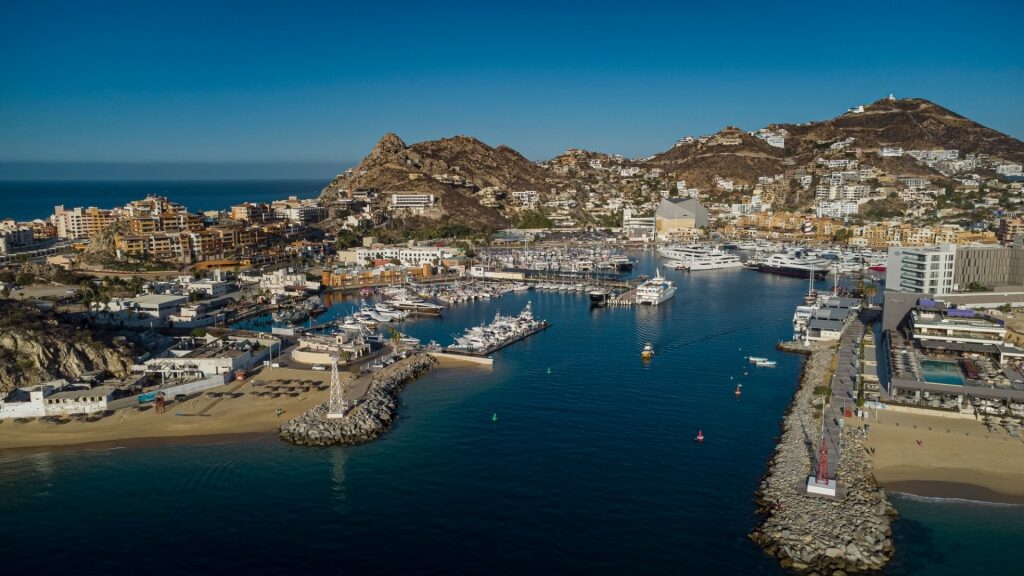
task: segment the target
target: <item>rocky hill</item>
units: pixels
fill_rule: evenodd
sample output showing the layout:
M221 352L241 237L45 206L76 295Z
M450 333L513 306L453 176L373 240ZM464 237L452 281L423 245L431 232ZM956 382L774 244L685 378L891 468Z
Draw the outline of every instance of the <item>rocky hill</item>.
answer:
M784 172L787 166L793 165L794 161L787 157L785 150L771 146L737 127L727 127L704 141L698 140L680 144L643 162L647 166L660 168L681 180L686 180L688 185L706 188L712 187L716 176L744 182L753 181L760 175L770 175Z
M785 135L784 147L776 147L740 128L728 127L710 136L686 139L665 152L640 160L576 149L544 162L534 163L507 146L492 147L466 135L408 145L394 134L386 134L357 167L334 179L323 189L322 198L329 201L344 191L350 192L364 188L380 191L384 203L392 192L413 191L433 194L439 199L437 209L426 215L400 221L400 226L421 226L433 220L477 229L502 227L512 221L520 208L508 200L508 193L523 190L538 190L542 202L556 194L560 199L574 197L582 204L587 193L644 192L654 185L664 190L680 179L704 192L713 190L717 176L740 185L753 185L758 177L782 174L797 167L813 166L816 158L854 158L890 174L944 178L938 171L910 157L881 157L877 153L881 147L900 147L904 149L958 149L961 159L968 154L985 154L1024 163L1024 142L979 124L926 100L886 98L828 120L799 124L771 124L762 130ZM638 180L632 168L642 169L646 176L658 171L655 180ZM814 198L804 193L798 203L807 204ZM577 208L573 215L585 217Z
M0 301L0 394L4 394L12 388L60 378L75 378L88 371L103 370L116 377L125 377L130 370L132 362L128 351L113 346L103 337L67 323L50 313L44 313L29 305L7 299Z
M749 185L759 176L782 173L789 167L813 162L816 157L828 155L830 144L852 138L853 142L847 150L858 150L860 154L873 153L869 164L897 174L938 176L937 172L909 158L880 158L874 155L881 147L900 147L904 149L958 149L962 157L970 152L988 154L1019 162L1024 160L1024 142L979 124L924 99L886 99L864 106L862 112L849 111L833 119L801 124L775 124L765 127L771 131L786 131L785 148L776 148L738 128L728 127L709 137L678 145L647 160L646 165L662 168L693 185L709 187L716 175Z
M486 226L495 228L507 225L506 215L496 208L482 205L473 195L480 190L494 188L505 192L541 189L549 175L547 171L507 146L492 147L472 137L463 136L423 142L408 146L397 135L390 133L385 135L355 169L334 179L323 191L321 197L327 200L337 197L341 190L373 189L378 191L386 198L390 193L413 191L434 194L438 199L438 212L434 215L451 223L475 227Z
M891 99L886 98L865 106L863 112L848 112L830 120L797 125L781 124L773 127L785 128L794 139L793 148L787 143L787 150L800 156L812 153L817 142L835 141L850 137L855 138L855 146L863 150L874 151L883 146L897 146L907 149L959 149L962 156L968 153L985 153L1016 161L1024 160L1024 142L977 123L925 99Z

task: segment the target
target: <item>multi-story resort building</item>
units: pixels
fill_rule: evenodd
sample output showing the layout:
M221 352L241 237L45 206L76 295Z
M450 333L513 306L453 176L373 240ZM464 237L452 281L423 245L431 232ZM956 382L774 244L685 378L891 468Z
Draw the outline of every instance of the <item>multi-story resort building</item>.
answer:
M888 289L893 290L931 294L944 294L954 291L954 267L957 247L947 244L922 248L893 248L889 251L886 274L886 285Z
M87 239L97 234L116 220L117 216L114 211L101 209L95 207L66 209L62 204L55 207L53 216L57 230L57 237L71 239Z

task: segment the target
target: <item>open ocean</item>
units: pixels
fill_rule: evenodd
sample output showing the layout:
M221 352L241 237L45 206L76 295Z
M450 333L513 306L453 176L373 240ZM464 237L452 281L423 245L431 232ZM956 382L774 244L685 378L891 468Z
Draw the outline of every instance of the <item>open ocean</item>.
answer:
M553 321L553 327L496 353L493 369L437 369L405 389L398 424L380 440L356 447L309 448L287 445L270 436L202 443L0 454L0 534L3 573L49 572L178 574L183 573L506 574L779 574L778 565L745 537L755 524L753 495L773 451L782 415L795 389L801 358L774 351L776 341L789 337L791 313L807 282L737 269L689 274L665 272L680 283L676 298L656 308L590 310L585 294L522 293L450 307L442 318L410 321L401 330L422 339L450 343L452 334L490 320L497 311L514 315L530 300L537 316ZM896 496L902 517L894 527L899 552L890 574L1019 574L1012 551L1024 531L1024 508ZM778 359L775 369L755 369L744 360L748 354ZM652 341L657 356L645 365L639 350ZM338 298L334 313L343 313L358 302ZM644 271L653 270L652 254L642 256ZM702 446L692 441L699 429L707 436ZM740 400L732 394L737 383L744 384Z
M66 208L95 206L101 208L121 206L132 200L141 199L149 195L160 195L182 204L194 212L223 209L244 201L267 202L292 196L303 198L315 197L327 183L328 179L297 179L293 180L224 180L110 181L0 181L0 219L11 218L21 221L47 217L53 213L54 206L63 204Z

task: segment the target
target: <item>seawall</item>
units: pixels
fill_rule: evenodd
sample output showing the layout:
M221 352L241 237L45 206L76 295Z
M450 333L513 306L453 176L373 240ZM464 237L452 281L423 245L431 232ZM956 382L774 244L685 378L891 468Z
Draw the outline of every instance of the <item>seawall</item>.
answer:
M889 561L894 551L890 523L896 512L875 480L859 428L852 425L844 426L842 433L843 449L838 468L839 494L836 499L807 495L805 487L808 476L812 474L824 396L815 396L815 387L824 383L836 350L822 345L808 347L795 343L779 345L780 350L808 354L793 401L782 422L782 432L767 472L756 493L758 511L764 518L749 536L769 554L778 558L782 567L798 573L836 574L877 571Z
M420 353L402 360L381 370L373 375L366 393L356 406L349 410L344 418L327 419L327 402L321 403L300 416L288 421L280 427L279 436L282 440L295 444L317 446L359 444L376 438L388 430L397 418L398 396L405 385L437 365L437 361L429 355Z

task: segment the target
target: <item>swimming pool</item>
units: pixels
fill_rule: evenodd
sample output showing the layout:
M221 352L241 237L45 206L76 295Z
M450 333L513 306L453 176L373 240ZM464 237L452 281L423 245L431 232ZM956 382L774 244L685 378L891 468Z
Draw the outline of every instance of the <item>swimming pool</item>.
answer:
M922 360L921 367L925 381L933 383L943 384L958 385L963 386L965 382L962 371L958 365L954 362L934 360Z

